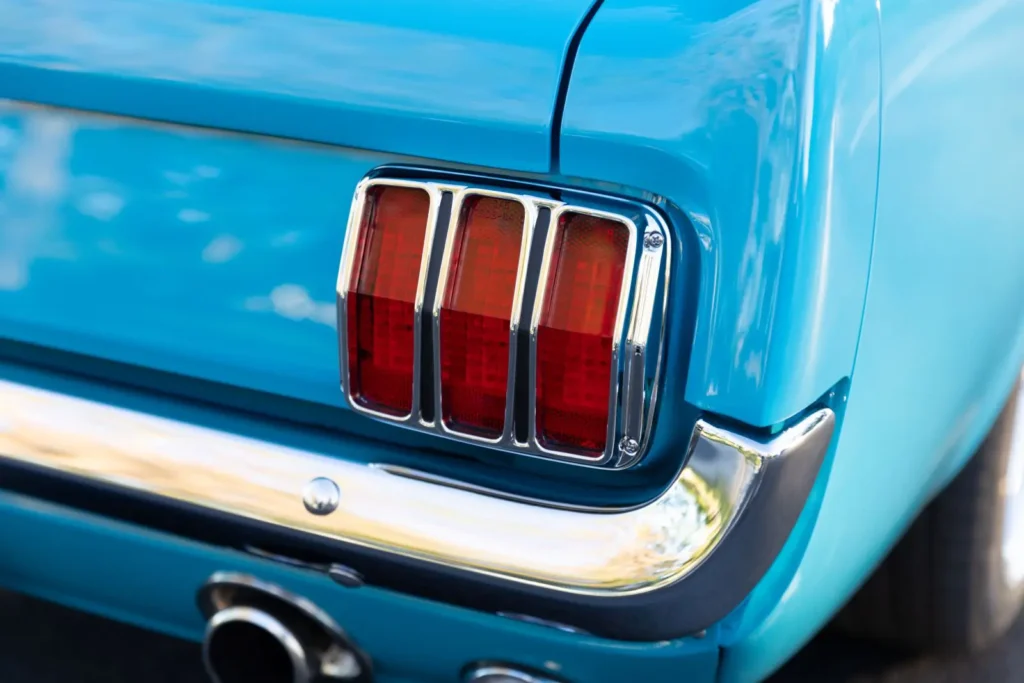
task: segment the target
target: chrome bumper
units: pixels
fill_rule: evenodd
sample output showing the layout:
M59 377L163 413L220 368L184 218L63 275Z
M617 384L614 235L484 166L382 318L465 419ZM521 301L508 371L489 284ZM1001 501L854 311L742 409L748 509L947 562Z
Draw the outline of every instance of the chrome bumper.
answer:
M385 552L541 588L591 596L629 596L669 586L690 573L720 545L757 490L768 464L781 459L821 459L831 440L835 419L830 409L820 409L767 442L756 442L700 420L689 445L687 464L667 490L646 505L630 508L574 508L509 497L385 465L358 464L0 379L0 458L32 465ZM326 516L311 514L303 504L303 489L317 477L330 478L341 490L337 508Z

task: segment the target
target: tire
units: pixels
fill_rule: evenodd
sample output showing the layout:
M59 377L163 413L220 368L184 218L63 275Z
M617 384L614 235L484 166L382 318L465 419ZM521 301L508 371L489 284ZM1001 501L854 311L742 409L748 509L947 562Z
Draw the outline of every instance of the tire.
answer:
M992 428L965 468L936 499L927 506L883 563L837 616L834 625L849 635L879 639L904 648L922 652L977 652L1003 634L1020 614L1024 592L1024 504L1024 433L1013 434L1024 431L1024 381L1019 383Z

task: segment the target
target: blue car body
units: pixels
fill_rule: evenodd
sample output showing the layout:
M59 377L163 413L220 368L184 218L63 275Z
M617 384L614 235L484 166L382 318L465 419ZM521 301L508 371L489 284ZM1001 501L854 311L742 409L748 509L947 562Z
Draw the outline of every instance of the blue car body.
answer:
M676 257L668 329L675 355L667 367L657 438L709 415L763 435L781 432L822 400L837 414L836 436L784 546L754 588L701 634L653 642L629 642L555 630L374 586L346 592L324 576L80 505L1 481L0 585L199 641L205 627L194 592L216 570L255 574L315 601L338 620L375 662L379 681L454 681L471 658L518 662L574 682L761 680L801 647L857 589L926 503L965 465L1007 398L1024 360L1024 198L1015 168L1024 151L1024 67L1018 37L1024 28L1021 0L745 0L385 1L363 4L269 0L0 0L0 379L161 415L190 404L176 419L236 431L216 406L226 405L332 431L333 451L346 460L421 465L425 454L416 436L353 414L339 389L335 282L352 194L360 180L378 169L406 167L600 192L653 206L669 220ZM655 495L658 481L636 479L623 501Z

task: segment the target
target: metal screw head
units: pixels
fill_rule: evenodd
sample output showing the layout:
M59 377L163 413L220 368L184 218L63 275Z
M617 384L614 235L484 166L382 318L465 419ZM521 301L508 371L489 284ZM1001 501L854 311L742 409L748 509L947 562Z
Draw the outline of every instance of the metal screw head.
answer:
M639 451L640 446L638 440L628 437L623 437L620 441L618 447L621 452L629 456L636 455Z
M327 515L335 511L340 503L340 489L334 481L325 477L318 477L311 480L303 489L303 502L307 511L315 515Z
M644 248L652 250L660 248L664 242L664 238L659 232L650 232L645 234L644 239Z

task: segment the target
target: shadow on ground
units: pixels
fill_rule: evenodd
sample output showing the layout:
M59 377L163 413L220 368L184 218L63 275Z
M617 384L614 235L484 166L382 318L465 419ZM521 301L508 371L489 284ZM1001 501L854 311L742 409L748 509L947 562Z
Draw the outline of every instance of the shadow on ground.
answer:
M208 683L201 666L199 646L15 594L0 593L0 682L9 683ZM829 634L818 637L771 679L770 683L816 682L869 683L1002 683L1024 681L1024 621L1019 622L1004 640L976 658L922 659L884 650L870 643L853 641Z

